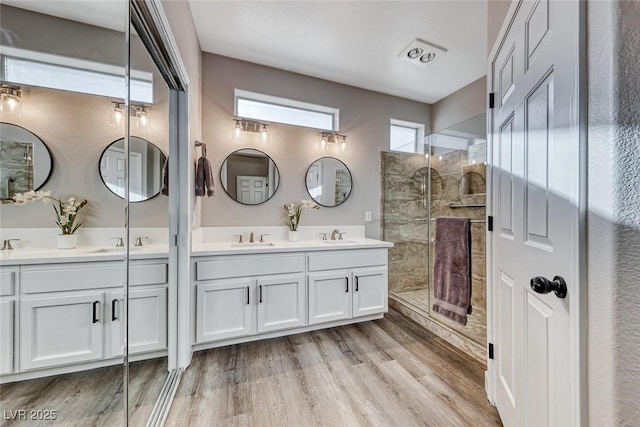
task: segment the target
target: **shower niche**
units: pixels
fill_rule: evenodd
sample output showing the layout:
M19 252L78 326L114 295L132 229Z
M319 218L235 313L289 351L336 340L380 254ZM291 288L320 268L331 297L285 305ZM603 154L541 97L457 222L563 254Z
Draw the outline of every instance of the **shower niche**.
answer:
M485 115L482 114L425 138L416 145L422 153L383 152L381 156L382 202L382 238L395 244L389 252L389 290L390 304L470 355L484 362L486 343L486 257L485 253L486 179L486 132ZM436 217L463 217L471 219L471 235L472 313L468 317L466 327L458 324L432 311L435 238L435 221Z

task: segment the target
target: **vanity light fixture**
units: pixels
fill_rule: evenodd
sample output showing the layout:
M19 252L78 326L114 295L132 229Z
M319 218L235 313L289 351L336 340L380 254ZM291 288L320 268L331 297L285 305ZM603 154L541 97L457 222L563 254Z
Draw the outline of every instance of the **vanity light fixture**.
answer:
M137 124L138 128L143 129L150 132L150 122L149 113L150 107L143 105L132 105L132 110L135 111L135 116L137 120Z
M347 149L347 139L346 135L342 135L335 132L326 132L324 131L320 133L320 140L319 147L321 151L327 150L329 144L335 144L339 146L340 150L344 153Z
M122 123L124 118L125 110L125 104L117 101L112 101L113 106L110 113L110 125L113 127L119 127Z
M264 144L268 144L269 140L269 134L268 125L264 123L248 120L234 118L234 123L233 140L237 143L241 141L245 132L256 133L260 133L260 141Z
M12 86L4 84L0 84L0 111L4 114L9 114L14 115L20 117L22 112L21 105L21 91L20 87Z

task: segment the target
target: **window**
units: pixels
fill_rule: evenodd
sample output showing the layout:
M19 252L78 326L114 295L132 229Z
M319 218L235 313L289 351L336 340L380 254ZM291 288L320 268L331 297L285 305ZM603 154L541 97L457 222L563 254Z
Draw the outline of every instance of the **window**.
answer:
M390 150L411 153L424 153L424 144L425 126L422 124L392 119L391 118L390 127Z
M3 46L2 65L2 80L16 84L43 87L120 99L124 99L126 87L123 72L123 67L47 54L12 48ZM153 103L153 73L131 70L130 95L131 101L147 103Z
M339 131L339 109L261 94L235 89L235 115L238 117L263 121L281 123L325 130Z

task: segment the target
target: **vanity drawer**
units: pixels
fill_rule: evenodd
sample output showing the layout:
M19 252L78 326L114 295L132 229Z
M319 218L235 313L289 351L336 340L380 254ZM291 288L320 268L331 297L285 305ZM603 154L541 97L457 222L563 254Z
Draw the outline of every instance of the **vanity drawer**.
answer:
M232 256L223 256L196 262L196 280L199 281L217 279L288 273L304 272L305 267L304 254L297 254L295 255L262 255Z
M125 279L125 265L122 261L117 263L88 263L66 264L54 266L35 266L23 267L22 278L22 294L96 289L114 287L123 287ZM153 264L131 264L130 281L131 286L142 285L163 284L167 282L167 263L157 263Z
M329 270L373 266L386 265L388 261L387 249L368 249L364 250L341 250L326 252L310 253L308 256L308 271L314 271Z
M3 267L4 271L0 272L0 296L10 296L14 295L15 291L15 287L17 275L17 269L14 270L7 267Z

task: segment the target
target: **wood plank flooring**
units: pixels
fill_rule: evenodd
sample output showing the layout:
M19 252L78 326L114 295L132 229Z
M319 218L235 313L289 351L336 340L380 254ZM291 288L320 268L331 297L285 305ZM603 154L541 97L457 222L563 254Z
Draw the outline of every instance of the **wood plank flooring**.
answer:
M45 425L86 427L93 426L124 426L123 403L123 366L119 365L80 372L0 385L0 426L34 426ZM145 426L168 374L166 357L139 362L130 363L129 407L130 411L129 426ZM20 410L57 410L57 419L53 421L11 420L11 416L3 411Z
M198 352L183 377L165 425L170 427L191 426L440 426L492 426L501 425L497 412L486 400L483 368L478 363L395 311L390 311L383 320Z

